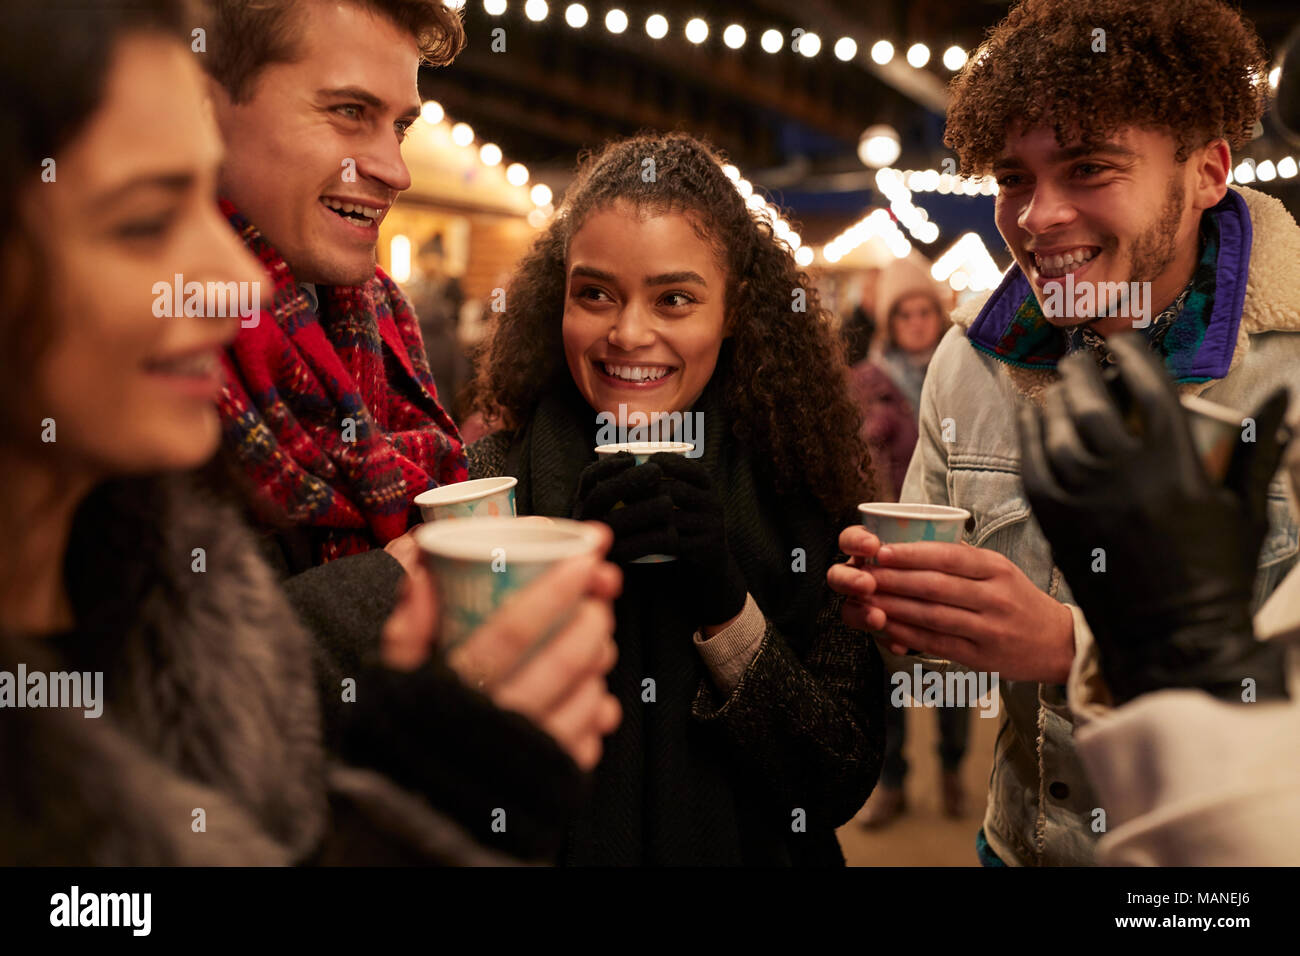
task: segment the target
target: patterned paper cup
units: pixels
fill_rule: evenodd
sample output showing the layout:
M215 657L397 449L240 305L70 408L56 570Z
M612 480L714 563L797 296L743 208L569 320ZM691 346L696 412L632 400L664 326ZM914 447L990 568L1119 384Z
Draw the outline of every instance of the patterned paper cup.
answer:
M602 538L597 527L561 518L542 522L512 518L451 518L426 524L415 532L425 565L434 577L439 595L440 646L447 651L466 640L509 596L555 564L567 558L593 552Z
M638 442L618 443L596 446L595 451L598 455L613 455L622 452L627 452L633 455L637 465L644 464L651 455L662 452L683 455L694 450L694 444L685 442L666 441L662 442ZM630 563L662 563L676 560L676 556L659 554L650 554L634 560Z
M1196 396L1185 395L1179 398L1188 415L1188 420L1194 445L1207 474L1214 482L1219 483L1225 478L1234 449L1241 438L1244 415L1230 408Z
M423 520L427 522L458 518L483 518L512 517L516 516L515 495L516 478L507 476L477 479L443 486L423 492L415 497L414 502L420 508Z
M959 508L928 504L910 504L890 502L859 503L861 524L878 537L883 544L899 544L931 541L953 543L960 541L963 528L971 516L969 511ZM944 661L910 649L907 654L924 664L942 665Z
M966 509L930 504L912 504L889 502L860 503L858 507L862 525L878 537L884 545L930 541L953 543L959 541L966 522L971 516Z

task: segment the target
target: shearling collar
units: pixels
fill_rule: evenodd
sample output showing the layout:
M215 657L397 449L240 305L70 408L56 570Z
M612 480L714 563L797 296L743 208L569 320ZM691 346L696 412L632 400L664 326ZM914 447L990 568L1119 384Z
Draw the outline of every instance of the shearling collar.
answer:
M1250 259L1228 372L1238 367L1250 348L1250 335L1270 331L1300 331L1300 269L1295 268L1300 259L1300 229L1282 204L1277 199L1248 188L1228 187L1243 201L1247 212L1246 227L1250 235ZM1047 387L1058 378L1054 368L1023 368L1002 362L1001 366L1019 392L1039 405ZM952 315L953 322L970 332L984 315L995 294L960 305ZM1195 394L1205 389L1217 378L1179 385L1179 391ZM1020 270L1014 265L1007 281L1014 281Z

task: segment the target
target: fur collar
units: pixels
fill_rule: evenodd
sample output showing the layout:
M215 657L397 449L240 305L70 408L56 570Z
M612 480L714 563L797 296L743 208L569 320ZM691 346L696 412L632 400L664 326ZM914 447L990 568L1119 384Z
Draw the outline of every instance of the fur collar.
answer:
M1237 368L1250 350L1250 335L1270 331L1300 331L1300 272L1295 265L1300 259L1300 228L1280 201L1256 190L1240 187L1229 187L1238 191L1249 209L1253 233L1245 301L1230 370ZM1020 393L1041 406L1046 389L1058 378L1055 370L1025 369L998 362ZM951 315L953 323L968 331L989 297L985 295L962 304ZM1180 392L1196 394L1211 386L1211 382L1179 385Z
M79 621L78 632L45 641L0 635L0 670L104 670L104 715L88 720L79 709L5 709L0 718L0 864L129 865L251 865L320 862L503 864L513 861L478 845L464 830L378 773L328 764L323 752L311 644L240 519L178 478L111 482L97 489L78 511L67 563L68 584ZM203 810L205 829L198 831L196 810Z
M282 864L300 859L318 843L325 823L324 763L309 649L302 631L240 521L197 498L179 479L112 482L96 490L78 512L67 564L69 589L79 613L77 633L46 642L11 637L0 643L0 668L11 671L22 660L30 670L103 670L106 705L99 719L86 719L79 710L0 710L0 771L8 782L0 802L0 845L19 862L113 864Z

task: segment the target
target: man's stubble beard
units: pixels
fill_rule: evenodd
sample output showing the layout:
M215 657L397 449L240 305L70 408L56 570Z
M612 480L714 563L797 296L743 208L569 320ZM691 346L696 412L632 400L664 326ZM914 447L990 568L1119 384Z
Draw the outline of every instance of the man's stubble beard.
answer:
M1185 196L1179 175L1175 174L1170 180L1166 201L1155 223L1134 240L1130 256L1131 268L1130 282L1154 282L1177 258L1177 235L1185 205Z

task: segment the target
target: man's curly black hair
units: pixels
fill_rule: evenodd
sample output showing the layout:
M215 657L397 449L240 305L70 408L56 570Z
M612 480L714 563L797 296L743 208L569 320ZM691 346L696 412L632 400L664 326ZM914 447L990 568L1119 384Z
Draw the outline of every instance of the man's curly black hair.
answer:
M945 143L958 153L960 175L985 175L1004 148L1008 133L1014 125L1025 131L1049 125L1062 147L1074 142L1099 143L1120 128L1134 126L1170 132L1178 144L1176 159L1183 163L1192 150L1222 136L1234 150L1245 144L1265 108L1267 59L1256 31L1234 8L1219 0L1023 0L995 27L951 84Z

